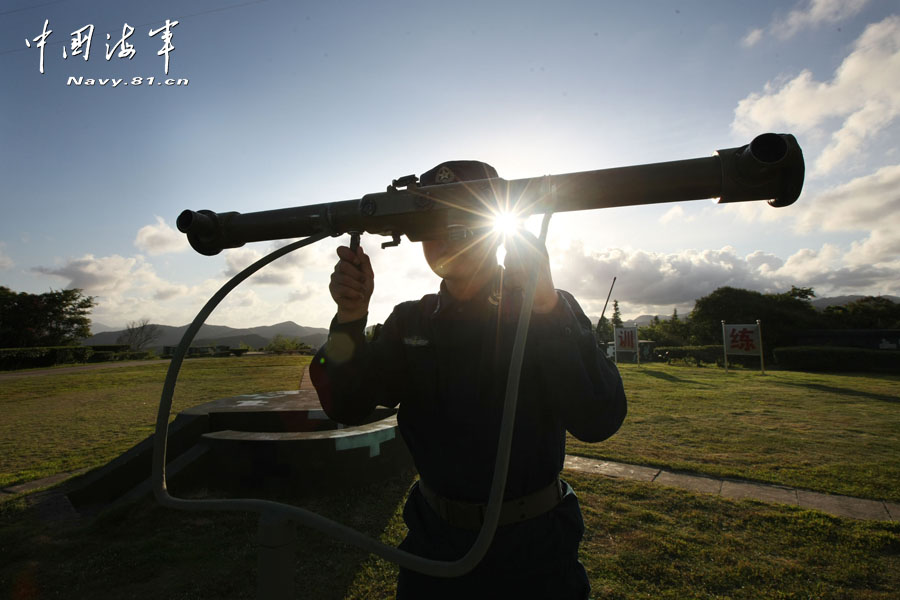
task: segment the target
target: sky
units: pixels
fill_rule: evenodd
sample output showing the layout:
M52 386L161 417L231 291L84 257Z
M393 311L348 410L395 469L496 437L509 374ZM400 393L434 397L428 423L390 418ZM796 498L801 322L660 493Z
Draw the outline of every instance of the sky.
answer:
M555 285L573 293L589 316L599 317L611 282L624 317L688 312L696 299L726 285L772 293L812 286L818 296L900 294L900 9L895 2L870 0L799 0L795 2L603 2L599 1L305 2L286 0L45 0L1 0L0 16L0 285L30 294L75 287L96 298L93 321L116 329L141 318L166 325L186 325L228 277L285 241L254 243L210 257L195 253L174 226L182 209L249 212L353 199L384 189L393 179L457 159L486 160L507 180L710 156L718 149L744 145L761 132L794 133L803 149L807 168L803 194L793 206L775 209L762 202L720 205L710 200L554 214L547 239ZM237 288L208 319L211 324L247 327L289 321L326 328L335 310L327 285L344 237L328 239L280 259ZM439 283L414 242L383 250L380 236L362 237L376 273L369 323L383 321L395 304L435 291Z

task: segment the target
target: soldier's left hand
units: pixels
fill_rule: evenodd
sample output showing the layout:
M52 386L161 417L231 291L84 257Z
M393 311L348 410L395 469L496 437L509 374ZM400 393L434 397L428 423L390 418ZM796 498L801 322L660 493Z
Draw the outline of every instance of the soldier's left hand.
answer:
M536 270L538 274L537 286L534 298L533 312L540 314L549 313L556 307L558 300L558 294L554 288L548 254L545 246L537 237L521 228L515 235L508 237L505 243L506 255L504 262L504 286L511 288L525 288L529 274Z

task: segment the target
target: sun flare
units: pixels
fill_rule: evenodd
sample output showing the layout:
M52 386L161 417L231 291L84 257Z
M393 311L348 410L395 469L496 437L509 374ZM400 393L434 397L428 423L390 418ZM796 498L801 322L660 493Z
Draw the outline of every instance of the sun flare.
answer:
M517 216L512 213L501 212L493 216L493 231L505 237L515 234L519 224Z

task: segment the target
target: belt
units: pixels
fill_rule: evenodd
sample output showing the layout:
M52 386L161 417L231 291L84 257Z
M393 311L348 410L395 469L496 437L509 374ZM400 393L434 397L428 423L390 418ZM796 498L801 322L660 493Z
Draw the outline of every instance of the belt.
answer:
M509 525L536 517L549 511L557 506L565 494L565 485L558 477L549 485L531 494L516 499L505 501L501 507L499 526ZM472 530L481 529L487 505L451 500L439 495L420 479L417 485L429 506L445 521L455 527Z

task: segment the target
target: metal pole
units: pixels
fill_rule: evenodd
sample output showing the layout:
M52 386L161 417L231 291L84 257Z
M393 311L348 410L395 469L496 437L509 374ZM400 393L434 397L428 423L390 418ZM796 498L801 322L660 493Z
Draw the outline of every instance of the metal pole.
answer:
M725 373L728 373L727 348L727 341L726 336L725 321L721 319L722 334L723 344Z
M618 356L617 329L614 325L613 328L614 336L613 334L614 354L614 363L618 365Z
M764 360L763 355L763 347L761 327L761 321L756 319L757 328L759 339L760 355L761 373L765 376Z
M258 546L258 600L292 600L294 596L294 584L296 533L296 523L282 515L269 511L260 514L257 542Z
M606 308L607 308L609 299L611 296L612 291L616 281L616 276L614 276L611 286L609 290L608 295L603 308L600 318L601 322L604 317Z
M636 356L636 360L639 367L640 367L640 352L639 333L639 328L635 326L635 334Z

